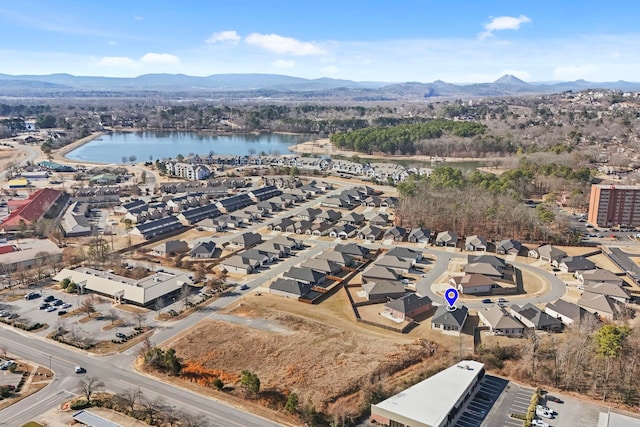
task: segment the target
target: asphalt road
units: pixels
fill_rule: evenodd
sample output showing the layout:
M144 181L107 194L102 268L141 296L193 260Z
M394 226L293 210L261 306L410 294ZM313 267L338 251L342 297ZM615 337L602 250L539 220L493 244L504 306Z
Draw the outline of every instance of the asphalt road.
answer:
M34 335L21 334L6 328L0 328L0 339L9 353L32 361L43 366L51 366L56 374L53 383L39 392L5 409L0 412L0 425L15 427L31 420L39 420L39 414L56 405L61 403L77 392L76 388L79 380L84 375L95 377L104 381L108 390L116 393L129 389L140 389L145 397L152 399L161 398L168 405L177 407L195 415L204 415L212 426L224 427L229 426L280 426L281 424L260 417L212 399L138 373L132 367L132 362L135 357L135 350L112 356L99 357L80 353ZM88 373L81 375L74 374L74 368L77 364L84 367Z

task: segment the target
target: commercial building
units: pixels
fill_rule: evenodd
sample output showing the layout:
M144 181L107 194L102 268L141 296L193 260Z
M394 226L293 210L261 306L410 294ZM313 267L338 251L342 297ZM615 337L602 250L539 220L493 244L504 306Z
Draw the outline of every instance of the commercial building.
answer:
M470 397L485 373L484 364L474 361L466 360L458 363L411 387L377 404L371 406L371 420L379 424L396 427L444 427L453 425L456 416Z
M588 216L589 223L595 225L604 227L613 226L636 226L640 225L640 186L622 185L605 185L600 184L591 186L590 200Z
M163 272L158 272L139 280L131 279L104 271L83 267L75 269L64 269L55 276L54 280L61 281L67 278L76 283L80 293L90 291L113 298L116 303L128 303L148 307L152 306L159 300L167 302L171 297L177 297L183 288L192 285L192 280L185 274L175 274Z

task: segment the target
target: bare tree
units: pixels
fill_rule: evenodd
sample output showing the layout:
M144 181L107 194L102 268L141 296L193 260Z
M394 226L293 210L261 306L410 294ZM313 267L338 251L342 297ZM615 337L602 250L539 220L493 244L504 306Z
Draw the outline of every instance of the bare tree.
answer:
M88 317L91 317L91 314L95 313L96 311L95 307L91 299L92 298L87 297L82 301L79 308L83 313L87 314Z
M85 397L87 402L90 403L92 395L99 390L104 389L105 385L103 381L97 379L92 377L87 377L84 379L79 381L78 388Z
M205 417L201 415L196 415L188 413L182 411L179 413L179 417L184 427L208 427L209 424Z
M135 312L134 317L138 325L138 329L142 329L143 324L146 320L146 313L136 313Z
M139 389L131 388L124 391L117 395L118 400L132 413L135 411L135 406L139 401L141 397L141 393Z
M119 316L117 311L113 308L109 310L109 318L111 321L112 326L114 324L119 320Z

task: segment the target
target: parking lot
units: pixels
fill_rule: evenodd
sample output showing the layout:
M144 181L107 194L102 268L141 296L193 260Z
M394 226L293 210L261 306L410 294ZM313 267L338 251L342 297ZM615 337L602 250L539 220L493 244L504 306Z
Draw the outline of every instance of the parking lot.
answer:
M32 299L20 298L13 301L4 301L0 303L0 312L5 311L16 320L26 324L40 323L50 325L47 329L41 333L46 335L61 327L79 339L86 339L92 342L116 339L116 333L123 333L127 335L132 333L133 327L138 326L138 322L133 313L115 308L107 298L93 297L92 300L95 310L90 321L82 320L88 316L85 312L71 315L74 310L78 309L85 298L91 298L91 295L71 295L60 291L44 288L30 291L39 295ZM121 323L117 327L115 323ZM47 308L44 304L48 304Z
M480 427L486 417L489 413L507 385L508 381L497 377L486 375L481 381L473 397L469 400L456 420L455 427Z

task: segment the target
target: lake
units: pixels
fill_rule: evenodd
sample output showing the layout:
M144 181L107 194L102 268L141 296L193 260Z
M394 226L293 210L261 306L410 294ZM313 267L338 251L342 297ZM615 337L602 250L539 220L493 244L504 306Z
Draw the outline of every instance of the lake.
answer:
M106 134L68 153L66 157L73 160L103 163L122 163L122 157L136 156L136 162L169 158L174 158L179 154L186 156L190 154L207 155L211 153L218 154L247 155L251 149L258 154L264 151L268 154L285 154L290 153L288 147L310 139L303 135L267 134L231 134L225 135L203 134L188 132L165 132L145 131L143 132L118 132Z

